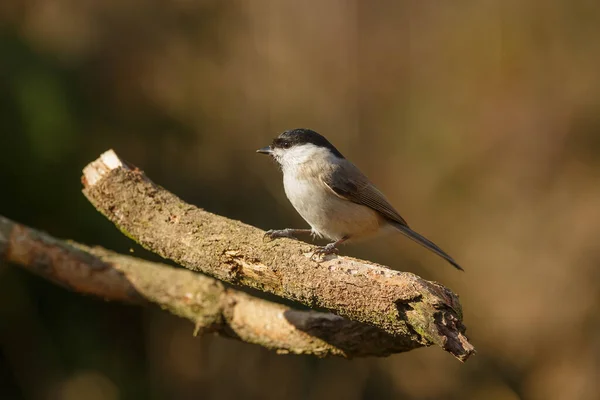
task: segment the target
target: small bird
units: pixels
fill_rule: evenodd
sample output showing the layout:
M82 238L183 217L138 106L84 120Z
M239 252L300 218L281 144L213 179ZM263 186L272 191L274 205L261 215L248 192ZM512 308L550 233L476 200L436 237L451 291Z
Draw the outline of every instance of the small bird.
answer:
M389 231L396 230L442 257L459 270L463 270L457 262L430 240L409 228L408 224L390 204L386 198L356 166L345 158L325 137L310 129L295 129L282 132L270 145L256 151L271 156L282 168L285 194L296 210L312 229L297 229L269 230L265 235L272 239L284 237L293 238L296 234L310 233L314 236L327 238L334 241L316 249L313 256L338 253L338 246L346 241L360 239Z

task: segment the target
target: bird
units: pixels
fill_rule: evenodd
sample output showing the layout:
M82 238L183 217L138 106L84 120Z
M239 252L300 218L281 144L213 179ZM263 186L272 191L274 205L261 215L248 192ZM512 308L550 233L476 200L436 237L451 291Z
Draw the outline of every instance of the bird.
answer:
M315 256L323 257L330 254L339 254L338 246L345 242L372 237L392 231L397 231L433 252L461 271L464 270L455 260L429 239L410 228L406 221L395 209L380 190L351 162L343 156L341 152L322 135L310 129L299 128L285 131L275 138L269 146L258 149L257 153L269 155L279 164L283 174L283 183L286 196L301 217L310 225L310 229L294 229L290 228L266 231L265 237L272 239L287 237L294 238L299 234L310 233L315 237L326 238L333 241L327 245L317 247L311 258Z

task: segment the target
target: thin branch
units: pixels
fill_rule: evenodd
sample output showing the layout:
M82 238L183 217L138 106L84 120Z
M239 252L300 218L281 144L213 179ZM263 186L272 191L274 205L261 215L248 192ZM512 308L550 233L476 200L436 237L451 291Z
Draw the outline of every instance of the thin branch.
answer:
M263 243L263 230L210 213L184 202L176 196L150 181L141 170L129 168L111 149L86 167L82 178L84 193L90 202L125 234L146 248L191 270L203 272L225 282L254 288L296 301L313 308L319 307L353 320L372 325L407 343L413 343L413 347L437 344L462 361L474 353L474 349L465 336L461 307L455 294L438 283L427 281L411 273L398 272L376 264L347 257L334 256L320 263L311 260L311 246L295 240L284 239Z
M94 295L105 299L140 305L154 304L194 323L197 331L204 333L212 332L222 336L260 345L281 353L309 354L321 357L330 356L356 357L371 356L385 356L419 347L418 343L394 337L372 326L348 320L330 313L294 310L283 305L264 300L225 286L217 280L182 269L118 254L98 247L90 247L75 243L58 240L46 234L13 222L0 215L0 260L14 263L35 274L78 293Z

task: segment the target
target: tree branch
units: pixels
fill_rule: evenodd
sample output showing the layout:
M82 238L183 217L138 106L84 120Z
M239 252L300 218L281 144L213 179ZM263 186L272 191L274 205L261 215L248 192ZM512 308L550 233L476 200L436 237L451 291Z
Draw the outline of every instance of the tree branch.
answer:
M46 234L13 222L0 215L0 259L20 265L29 271L75 292L94 295L105 299L140 305L154 304L194 323L197 331L204 333L212 332L222 336L260 345L281 353L309 354L321 357L330 356L356 357L371 356L385 356L419 347L418 343L394 337L372 326L348 320L330 313L296 310L226 287L217 280L189 271L118 254L98 247L90 247L75 243L58 240Z
M462 322L462 310L456 295L438 283L427 281L411 273L398 272L370 262L335 256L321 263L310 261L311 247L299 241L285 239L264 243L262 230L236 221L212 214L188 204L148 179L141 170L129 168L111 149L86 167L82 179L85 197L125 234L146 248L191 270L203 272L223 281L254 288L313 307L320 307L350 319L375 326L407 344L406 348L437 344L464 362L475 350L464 335L465 328Z

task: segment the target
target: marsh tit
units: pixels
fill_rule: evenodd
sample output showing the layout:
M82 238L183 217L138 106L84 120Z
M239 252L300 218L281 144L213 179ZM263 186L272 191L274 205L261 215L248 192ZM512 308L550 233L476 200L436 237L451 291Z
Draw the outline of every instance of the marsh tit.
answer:
M273 140L271 145L257 150L258 153L270 155L281 166L286 196L300 215L310 225L312 229L294 229L270 230L265 235L271 238L290 237L302 233L311 233L315 236L327 238L334 241L316 249L313 255L325 255L339 252L337 247L344 242L363 238L388 231L398 231L445 259L457 269L462 270L458 263L435 244L409 227L406 222L390 204L386 198L356 166L349 161L323 136L309 129L295 129L286 131Z

